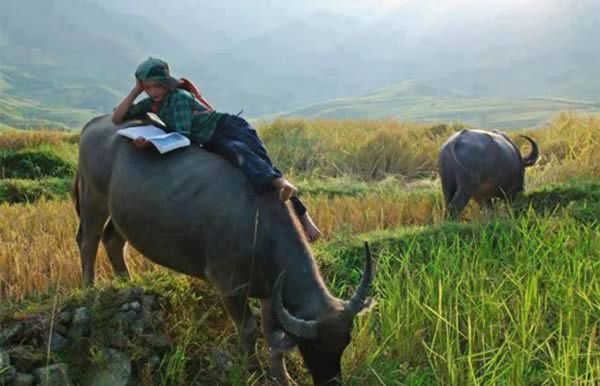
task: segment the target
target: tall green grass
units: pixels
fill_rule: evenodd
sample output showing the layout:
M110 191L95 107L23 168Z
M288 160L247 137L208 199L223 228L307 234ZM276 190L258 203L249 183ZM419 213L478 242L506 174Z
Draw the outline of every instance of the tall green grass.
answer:
M528 385L547 384L570 385L595 385L600 377L600 342L598 338L600 323L600 235L597 224L583 224L567 216L547 217L530 214L510 221L476 225L449 224L433 230L405 230L390 234L370 236L378 257L376 290L378 305L357 326L357 335L346 361L347 368L351 368L350 384ZM361 250L358 243L348 247L339 242L327 245L322 253L328 257L333 282L345 283L358 280Z

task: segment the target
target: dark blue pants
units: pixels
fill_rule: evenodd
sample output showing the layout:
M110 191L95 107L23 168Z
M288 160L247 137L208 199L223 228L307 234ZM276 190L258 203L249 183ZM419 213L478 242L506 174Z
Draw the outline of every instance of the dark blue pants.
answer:
M206 150L217 153L242 170L249 180L256 192L260 194L269 189L273 189L273 180L282 177L282 173L274 167L261 140L258 136L256 130L244 119L233 115L225 114L219 121L213 137L203 146ZM290 199L299 218L306 214L306 208L295 195Z

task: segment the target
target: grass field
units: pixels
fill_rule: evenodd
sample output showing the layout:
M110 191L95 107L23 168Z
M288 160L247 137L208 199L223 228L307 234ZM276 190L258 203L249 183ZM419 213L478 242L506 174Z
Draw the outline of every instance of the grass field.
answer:
M526 173L528 194L512 208L502 205L491 219L472 205L461 222L445 222L439 182L435 177L435 157L440 144L459 126L407 124L390 121L287 120L261 124L260 132L277 164L296 181L324 236L313 248L326 281L334 293L345 297L359 281L362 263L362 241L369 240L376 258L375 308L357 320L353 340L344 357L345 381L351 385L595 385L600 377L600 226L600 119L564 113L547 127L528 133L539 141L543 159ZM0 204L0 320L27 312L51 312L53 302L64 303L93 298L95 292L130 284L114 281L103 250L98 258L99 290L80 291L80 259L74 239L77 222L71 202L42 193L28 203ZM161 362L159 384L262 384L261 375L245 373L241 360L234 359L233 369L225 375L211 370L209 354L221 345L235 353L237 345L236 333L220 307L220 299L208 285L156 267L130 249L129 263L136 284L162 293L169 306L168 330L175 344ZM0 135L0 151L15 157L35 151L39 161L19 164L20 182L32 184L31 169L44 175L33 175L40 181L70 181L69 168L53 176L51 151L70 166L76 162L76 137L50 133ZM291 358L290 372L301 385L310 382L297 354ZM68 184L58 190L57 197L66 197Z

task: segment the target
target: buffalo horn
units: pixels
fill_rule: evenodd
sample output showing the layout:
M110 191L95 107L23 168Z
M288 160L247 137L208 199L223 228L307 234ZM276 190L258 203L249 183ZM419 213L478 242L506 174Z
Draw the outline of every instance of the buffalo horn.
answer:
M282 293L283 283L285 275L285 272L281 272L278 277L274 285L273 292L272 305L276 318L286 332L294 336L307 339L316 339L318 330L316 321L308 321L300 319L290 314L285 308L283 304Z
M356 315L364 308L367 303L367 299L369 294L372 281L373 275L372 259L368 244L369 243L365 242L365 254L366 258L364 272L359 286L355 293L351 299L348 303L347 308L352 314Z

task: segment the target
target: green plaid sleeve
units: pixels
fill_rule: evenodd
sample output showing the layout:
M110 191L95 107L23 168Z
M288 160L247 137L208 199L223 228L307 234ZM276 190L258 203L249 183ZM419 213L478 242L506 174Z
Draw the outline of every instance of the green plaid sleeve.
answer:
M192 108L189 102L186 98L182 97L175 93L172 109L173 113L173 127L171 129L189 137L191 134L193 113Z
M149 98L143 98L140 102L132 104L129 108L125 115L123 119L125 120L137 118L141 118L144 114L151 111L152 104L152 100Z

